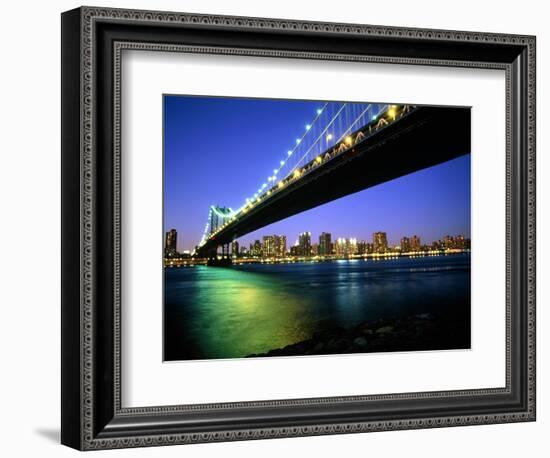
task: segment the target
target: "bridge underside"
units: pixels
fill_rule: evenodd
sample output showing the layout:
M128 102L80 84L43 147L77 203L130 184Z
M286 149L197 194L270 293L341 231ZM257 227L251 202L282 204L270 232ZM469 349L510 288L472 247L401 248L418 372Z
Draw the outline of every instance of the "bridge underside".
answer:
M471 146L471 123L470 108L432 107L419 107L396 122L392 123L346 152L333 158L285 187L241 216L199 249L198 256L207 257L221 245L226 244L246 234L275 222L347 195L352 194L388 181L447 161L469 153Z

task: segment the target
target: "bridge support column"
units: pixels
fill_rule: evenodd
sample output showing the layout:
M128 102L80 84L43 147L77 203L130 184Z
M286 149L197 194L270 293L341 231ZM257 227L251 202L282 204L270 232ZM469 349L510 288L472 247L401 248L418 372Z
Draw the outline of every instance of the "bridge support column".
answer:
M208 258L207 263L208 266L217 267L228 267L232 265L232 260L229 254L229 244L222 244L221 247L222 251L221 256L218 256L218 246L209 251L207 258Z

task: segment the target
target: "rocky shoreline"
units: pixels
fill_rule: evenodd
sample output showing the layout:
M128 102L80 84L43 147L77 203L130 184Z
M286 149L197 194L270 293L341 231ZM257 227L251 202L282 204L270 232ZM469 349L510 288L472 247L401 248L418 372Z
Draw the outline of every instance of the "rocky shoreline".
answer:
M310 339L288 345L282 348L272 349L265 353L251 354L246 357L289 356L344 354L376 352L411 351L454 349L461 349L470 348L469 320L461 319L454 317L442 318L429 313L423 313L402 318L382 319L366 321L350 329L346 329L326 323L321 323L320 330L314 333Z

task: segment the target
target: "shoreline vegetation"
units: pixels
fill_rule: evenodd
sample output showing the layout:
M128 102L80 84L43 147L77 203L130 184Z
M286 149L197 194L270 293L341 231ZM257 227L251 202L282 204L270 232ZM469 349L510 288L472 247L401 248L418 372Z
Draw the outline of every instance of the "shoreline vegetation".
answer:
M388 318L364 321L350 329L346 329L326 323L320 323L320 330L314 332L311 338L280 348L272 349L264 353L249 354L245 357L299 356L366 353L383 352L439 350L470 349L469 319L453 317L443 317L428 313L421 313L401 318Z
M449 249L445 250L436 250L402 253L398 252L372 253L362 255L342 256L328 255L330 256L288 256L281 258L260 258L256 257L244 258L230 258L234 266L252 264L282 264L305 263L327 262L342 261L365 261L370 260L374 261L404 258L416 258L430 256L443 256L470 253L470 249ZM192 267L199 265L207 265L208 260L200 258L164 258L164 268Z

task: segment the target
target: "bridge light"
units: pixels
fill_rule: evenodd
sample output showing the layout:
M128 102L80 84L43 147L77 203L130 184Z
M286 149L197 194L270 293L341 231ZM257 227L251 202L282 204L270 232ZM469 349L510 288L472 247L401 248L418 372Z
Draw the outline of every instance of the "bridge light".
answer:
M333 139L333 135L331 134L327 134L326 139L328 141L332 140Z
M321 164L322 160L321 156L317 156L315 160L315 162L319 164L320 162Z
M291 156L293 153L290 149L287 153L288 156Z
M301 174L300 170L296 169L298 170L295 170L293 175L295 179L296 178L299 178Z
M396 111L394 107L393 107L388 111L388 115L394 119L395 119Z
M305 127L307 132L308 131L311 129L311 125L307 124Z
M280 164L282 167L285 163L285 161L283 160L282 161L281 159Z
M316 110L318 116L319 115L321 114L323 110L320 108Z
M273 171L274 175L278 175L276 174L280 171L278 169L274 169Z
M351 145L352 141L352 140L351 136L347 136L345 139L345 143L348 145Z
M296 144L300 144L301 140L302 139L297 138L296 140Z
M279 180L278 187L281 188L285 185L284 184L282 180L280 182Z
M376 121L377 117L377 115L373 115L375 116L372 116L372 121Z

